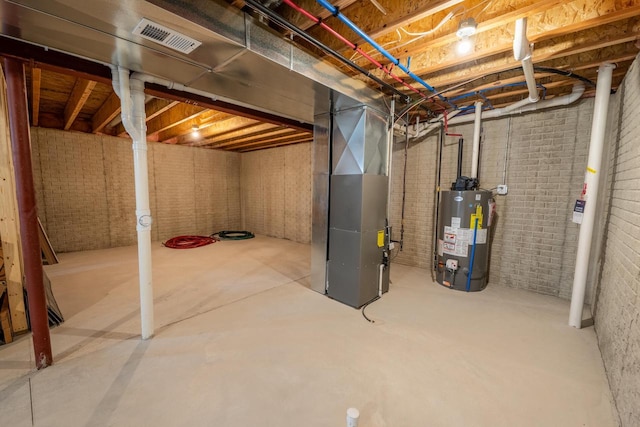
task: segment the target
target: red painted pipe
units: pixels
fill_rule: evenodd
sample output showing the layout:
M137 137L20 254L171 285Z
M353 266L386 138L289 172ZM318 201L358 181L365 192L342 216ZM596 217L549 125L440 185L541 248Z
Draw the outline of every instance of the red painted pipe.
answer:
M53 361L49 330L45 291L44 286L35 191L33 180L29 120L25 73L23 63L15 59L4 58L4 69L7 86L7 99L12 151L12 156L14 164L18 210L20 222L20 231L26 280L26 286L28 298L29 318L33 340L36 368L41 369L51 365Z

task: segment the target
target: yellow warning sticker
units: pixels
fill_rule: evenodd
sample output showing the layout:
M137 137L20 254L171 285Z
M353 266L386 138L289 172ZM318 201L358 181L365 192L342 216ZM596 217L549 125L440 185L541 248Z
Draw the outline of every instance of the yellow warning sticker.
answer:
M586 169L589 173L596 174L597 172L596 170L590 167L586 167L588 168Z
M384 234L384 230L380 230L377 234L377 244L379 248L385 247L384 246L384 242L385 238Z

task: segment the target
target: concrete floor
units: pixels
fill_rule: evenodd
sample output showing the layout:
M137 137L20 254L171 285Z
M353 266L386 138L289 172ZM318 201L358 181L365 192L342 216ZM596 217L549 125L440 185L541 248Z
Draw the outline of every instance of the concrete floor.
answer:
M309 246L260 236L250 241L224 242L193 250L173 250L154 245L156 336L150 341L139 341L138 297L135 246L61 255L61 263L46 268L67 321L51 332L56 364L40 372L33 371L31 342L28 336L0 348L0 424L13 427L32 425L32 412L36 426L344 426L347 407L360 409L360 427L387 426L592 426L603 427L616 425L609 391L593 328L576 330L567 326L568 302L523 291L492 286L480 293L466 294L434 285L427 271L394 264L391 291L366 309L374 324L365 321L360 312L308 290Z

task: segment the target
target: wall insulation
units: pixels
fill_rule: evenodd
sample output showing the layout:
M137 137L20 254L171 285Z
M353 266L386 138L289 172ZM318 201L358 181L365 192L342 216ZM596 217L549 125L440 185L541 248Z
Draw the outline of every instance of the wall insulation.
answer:
M136 243L133 159L130 139L38 128L31 128L34 163L34 176L38 201L38 214L56 251L66 252L132 245ZM149 143L149 158L150 203L153 217L152 240L161 241L180 234L208 234L225 229L236 229L240 227L240 154L213 150Z
M241 157L241 167L242 227L255 233L279 238L283 238L302 243L311 243L311 212L312 194L311 153L312 143L299 144L245 153Z
M607 194L602 217L605 227L595 311L595 327L606 371L619 414L621 427L640 426L640 217L640 145L637 140L640 129L640 65L637 58L630 68L610 107L610 130L608 142L608 181L601 189Z

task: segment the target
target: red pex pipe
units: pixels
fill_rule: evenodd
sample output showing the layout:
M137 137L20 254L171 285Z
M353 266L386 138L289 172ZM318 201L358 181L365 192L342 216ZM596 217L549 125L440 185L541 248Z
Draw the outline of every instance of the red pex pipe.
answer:
M296 4L291 0L283 0L286 4L323 28L346 45L360 54L392 78L415 93L427 99L427 96L412 86L405 82L364 51L359 47L347 39L325 23L319 18L315 16L303 8Z
M450 136L458 137L462 137L463 136L462 134L458 134L448 133L448 121L447 112L446 108L443 112L444 124L445 131L445 135Z

